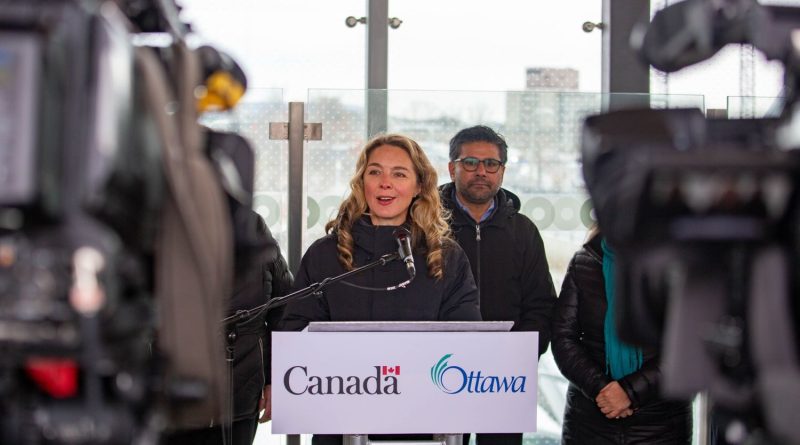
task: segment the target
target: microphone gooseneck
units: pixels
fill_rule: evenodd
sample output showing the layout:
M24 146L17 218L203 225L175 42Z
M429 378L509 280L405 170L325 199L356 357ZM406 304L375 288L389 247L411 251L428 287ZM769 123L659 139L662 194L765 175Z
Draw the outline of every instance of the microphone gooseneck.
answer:
M313 296L321 297L323 288L334 283L338 283L360 289L372 291L392 291L405 288L413 281L416 273L411 247L410 232L406 229L398 229L394 234L398 247L397 253L387 253L371 263L361 266L336 276L327 277L321 281L313 283L306 287L285 295L271 299L266 303L250 309L239 310L234 314L222 319L221 324L226 325L232 323L246 323L253 319L263 312L286 304L290 302ZM408 279L398 284L384 288L370 287L358 285L344 281L349 277L378 266L382 266L397 259L401 259L406 266L409 275Z

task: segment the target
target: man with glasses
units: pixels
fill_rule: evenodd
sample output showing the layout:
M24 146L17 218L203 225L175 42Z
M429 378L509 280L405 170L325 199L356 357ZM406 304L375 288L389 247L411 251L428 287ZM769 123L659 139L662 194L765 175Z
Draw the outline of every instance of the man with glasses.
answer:
M508 147L503 137L487 126L477 126L461 130L451 139L448 166L452 182L439 187L443 204L452 214L450 225L454 236L468 256L473 274L480 293L480 307L483 320L514 320L513 331L539 331L539 355L546 351L550 340L550 314L556 298L542 239L537 228L530 219L519 213L520 201L517 196L501 187L506 168ZM518 445L522 443L522 433L477 434L477 445ZM464 434L464 444L468 443L470 434Z

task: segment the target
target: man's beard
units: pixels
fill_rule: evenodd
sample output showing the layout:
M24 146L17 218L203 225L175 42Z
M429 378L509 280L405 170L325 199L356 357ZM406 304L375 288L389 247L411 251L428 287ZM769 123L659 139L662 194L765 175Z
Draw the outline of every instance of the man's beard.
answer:
M461 188L461 195L466 201L472 204L477 204L479 205L488 203L493 199L498 189L485 182L479 181L473 181L466 184L466 187ZM476 184L482 184L486 186L476 189L471 188Z

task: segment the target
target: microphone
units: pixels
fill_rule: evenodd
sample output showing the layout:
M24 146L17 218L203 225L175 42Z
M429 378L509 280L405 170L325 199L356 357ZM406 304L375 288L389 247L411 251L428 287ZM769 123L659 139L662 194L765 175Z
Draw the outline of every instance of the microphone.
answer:
M413 258L411 244L411 237L409 231L403 228L401 228L395 231L395 235L398 245L398 252L400 260L405 263L410 279L414 279L416 273L414 260Z

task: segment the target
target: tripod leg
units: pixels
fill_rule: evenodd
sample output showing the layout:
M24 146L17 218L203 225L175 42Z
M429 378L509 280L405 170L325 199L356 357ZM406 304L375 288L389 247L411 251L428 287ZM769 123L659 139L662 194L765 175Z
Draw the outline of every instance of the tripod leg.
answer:
M800 367L796 348L797 334L793 325L789 266L789 258L779 246L770 246L759 251L753 259L749 307L750 348L756 370L757 379L756 384L768 429L781 443L800 444L800 431L797 427L797 414L800 409Z
M226 362L228 385L228 399L224 405L224 417L222 425L222 433L223 445L233 445L233 406L234 392L233 372L234 346L236 339L235 329L228 334L226 349Z

